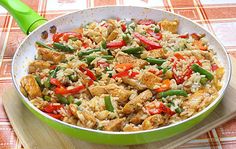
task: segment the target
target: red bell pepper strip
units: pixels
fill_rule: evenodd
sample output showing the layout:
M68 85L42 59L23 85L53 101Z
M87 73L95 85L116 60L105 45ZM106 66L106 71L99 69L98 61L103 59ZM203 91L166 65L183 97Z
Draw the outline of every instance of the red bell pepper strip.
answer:
M171 83L169 79L165 79L167 80L163 80L162 83L161 87L155 89L155 91L159 93L160 92L166 91L166 90L170 89L170 85Z
M62 85L59 80L58 80L55 78L50 78L50 83L58 87L61 87Z
M82 47L86 48L90 46L86 43L84 41L82 44Z
M50 70L54 70L57 66L56 65L52 65L51 67L50 65Z
M219 68L217 64L212 64L211 69L213 71L217 70Z
M150 48L146 50L149 50L161 48L163 47L158 43L150 40L144 36L140 35L140 34L136 32L135 31L134 36L140 40L140 42L144 44Z
M62 115L60 114L47 113L45 113L52 117L58 119L62 118Z
M179 60L181 59L184 60L186 59L183 57L184 56L179 53L175 53L174 56Z
M54 34L52 38L54 42L59 42L60 39L63 35L63 33L58 33Z
M56 105L58 104L49 104L45 107L44 107L43 111L48 113L52 113L53 111L58 110L63 107L61 104Z
M85 67L80 67L80 71L82 71L85 75L89 76L92 80L96 80L96 76L94 75L92 71Z
M189 38L189 34L183 34L185 35L180 35L177 37L184 38Z
M140 73L136 72L131 72L131 73L128 71L122 71L124 72L120 72L116 74L113 76L111 77L115 79L116 78L128 77L127 76L130 78L133 78Z
M129 76L129 78L133 78L140 73L136 72L132 72Z
M113 77L114 79L118 77L118 78L125 77L129 75L129 71L123 71L125 72L120 72L116 74L113 76L112 75L112 79Z
M146 25L155 24L155 22L153 20L149 19L140 19L137 23L137 24L142 25Z
M175 112L171 111L170 108L166 107L163 103L159 103L159 105L154 102L150 103L147 107L146 105L146 108L150 115L151 113L151 115L165 113L171 116L175 114Z
M69 94L74 94L78 93L82 90L85 89L84 85L82 85L80 86L74 87L73 89L69 89L69 90L63 87L58 87L54 89L55 94L61 94L62 95L67 94L71 93Z
M118 72L118 70L125 71L129 70L133 68L133 64L131 63L120 63L122 64L117 64L116 63L115 68Z
M126 46L126 42L123 40L121 41L116 41L108 43L107 44L107 48L120 48L124 46Z
M196 40L200 40L201 37L196 33L192 33L191 36L191 37Z
M67 89L63 87L58 87L54 89L55 94L59 94L63 95L64 94L68 94L69 93Z
M125 24L121 24L121 28L123 32L125 32L127 28Z
M59 42L60 38L63 37L63 41L66 41L67 42L69 38L69 36L73 35L73 36L78 38L79 39L83 38L82 37L82 35L80 34L78 34L74 32L65 32L63 33L57 33L53 35L53 41L55 42Z
M148 35L149 34L153 37L158 40L161 40L162 38L162 34L160 33L155 33L153 30L149 29L147 31Z
M97 65L104 68L109 66L109 63L105 62L97 62Z
M183 76L179 76L173 71L176 70L176 63L177 65L176 61L172 67L173 76L176 81L177 84L180 84L184 82L184 80Z
M67 90L68 92L69 93L74 94L78 93L82 90L85 89L84 85L79 86L75 87L72 89Z

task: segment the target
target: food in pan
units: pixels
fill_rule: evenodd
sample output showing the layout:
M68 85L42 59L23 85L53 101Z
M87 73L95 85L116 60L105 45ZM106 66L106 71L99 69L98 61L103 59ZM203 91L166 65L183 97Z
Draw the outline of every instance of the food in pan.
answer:
M52 35L52 42L48 43L37 41L36 43L37 55L34 61L29 64L29 74L21 79L21 91L30 101L36 107L50 116L70 124L88 128L106 131L136 131L152 129L176 123L188 118L194 115L205 108L218 97L218 92L221 88L221 84L224 73L224 69L218 60L215 51L210 46L204 34L200 33L192 33L178 34L178 20L168 20L156 21L148 19L125 21L127 20L110 19L99 22L92 22L84 26L78 28L70 32L56 33Z

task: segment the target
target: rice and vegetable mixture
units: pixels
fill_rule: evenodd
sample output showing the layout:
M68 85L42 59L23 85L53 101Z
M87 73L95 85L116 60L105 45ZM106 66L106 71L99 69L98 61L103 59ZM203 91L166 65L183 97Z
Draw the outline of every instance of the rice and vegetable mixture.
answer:
M67 123L83 127L108 131L132 131L147 130L172 124L188 118L194 115L205 108L218 96L218 92L221 88L221 81L224 74L224 69L218 61L215 53L209 46L204 34L194 33L178 34L178 20L163 20L158 22L149 19L128 21L116 19L110 19L99 22L92 22L86 25L76 29L71 32L55 33L51 43L36 42L36 48L38 53L34 61L29 64L29 74L21 79L21 89L23 94L29 98L30 102L42 111L51 116Z

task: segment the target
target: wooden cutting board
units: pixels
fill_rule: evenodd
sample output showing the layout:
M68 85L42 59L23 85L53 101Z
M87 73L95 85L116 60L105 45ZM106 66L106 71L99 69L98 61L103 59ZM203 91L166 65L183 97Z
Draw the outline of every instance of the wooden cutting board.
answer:
M101 149L114 149L118 148L121 149L134 149L132 148L142 149L151 148L149 149L164 148L175 148L182 144L183 144L190 140L195 138L200 135L212 129L236 116L236 60L231 57L233 69L233 72L230 84L224 96L224 98L218 107L203 121L189 130L183 133L165 140L148 144L143 145L123 146L102 145L94 144L82 141L78 139L67 136L61 133L56 131L42 122L33 115L23 104L20 100L16 91L13 87L6 90L3 96L3 102L6 112L16 134L25 148L34 149L54 149L52 148L61 149L67 148L72 149L72 148L85 149L94 149L92 148Z

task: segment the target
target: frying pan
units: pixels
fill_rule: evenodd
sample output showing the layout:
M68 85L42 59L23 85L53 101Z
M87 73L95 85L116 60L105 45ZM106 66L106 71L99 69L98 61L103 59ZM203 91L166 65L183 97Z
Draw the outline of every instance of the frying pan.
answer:
M24 33L29 34L21 44L16 51L12 61L12 76L13 82L20 96L20 99L31 112L44 122L57 130L74 137L87 141L97 143L122 145L141 144L161 140L175 135L187 130L195 125L208 116L216 107L220 103L227 86L228 86L231 74L231 65L229 57L221 43L208 31L192 21L182 16L161 10L140 7L128 6L111 6L94 8L78 11L61 16L47 22L46 20L34 12L28 7L18 0L1 0L0 4L6 8L13 16ZM218 57L225 69L225 73L223 77L223 84L222 88L219 92L219 96L210 105L200 112L193 116L185 120L171 125L149 130L134 132L110 132L90 129L72 125L66 123L53 118L47 115L32 105L29 101L20 91L20 79L27 74L28 66L29 62L33 61L36 54L35 41L43 41L41 38L41 33L46 30L48 31L51 26L56 25L59 32L69 31L84 24L94 21L100 21L103 19L112 18L117 17L128 20L132 18L141 19L147 18L155 20L161 20L166 18L171 20L176 19L180 20L179 34L189 32L205 33L208 40L213 49L217 52ZM52 35L50 33L48 40L50 40Z

